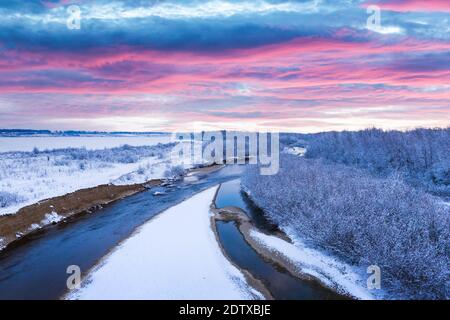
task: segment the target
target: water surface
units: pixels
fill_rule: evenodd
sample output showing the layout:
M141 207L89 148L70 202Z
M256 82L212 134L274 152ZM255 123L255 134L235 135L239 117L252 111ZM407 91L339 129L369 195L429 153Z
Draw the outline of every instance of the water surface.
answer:
M266 260L255 251L246 241L244 237L240 232L235 222L223 222L217 221L217 229L220 241L228 257L241 268L247 270L256 278L262 281L266 287L271 293L275 299L290 300L288 299L307 300L340 299L344 298L333 291L324 287L316 281L306 280L299 279L293 276L286 270L272 262ZM258 229L270 234L278 228L265 217L264 212L253 204L246 194L242 192L240 184L240 179L235 179L221 184L217 195L215 204L219 208L230 206L238 207L244 210L247 215Z
M283 268L263 259L247 242L236 226L235 222L227 222L217 221L217 228L220 240L227 254L239 267L248 271L256 278L262 281L275 299L284 300L315 300L342 299L342 297L329 289L325 288L315 281L302 280L292 276Z
M228 206L232 206L236 207L241 208L252 221L257 228L268 232L272 232L276 230L277 226L269 221L262 210L253 203L249 198L241 189L241 183L240 179L235 179L221 184L218 192L215 203L217 208L223 208Z
M0 299L57 299L66 291L66 281L68 276L66 272L68 265L78 265L84 273L121 241L125 239L138 227L157 214L203 190L235 178L239 176L241 168L230 166L201 178L194 183L179 182L173 187L151 189L116 202L95 213L77 218L72 222L51 227L29 237L18 245L0 252ZM164 195L153 196L154 190L165 191Z

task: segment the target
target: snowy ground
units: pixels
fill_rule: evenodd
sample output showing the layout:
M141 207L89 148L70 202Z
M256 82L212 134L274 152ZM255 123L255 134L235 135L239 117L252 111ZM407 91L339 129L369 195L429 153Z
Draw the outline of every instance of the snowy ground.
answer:
M307 274L319 280L327 286L336 289L339 293L349 294L357 299L370 300L377 298L366 288L366 279L362 279L356 271L354 267L340 262L336 259L321 252L307 247L302 241L294 239L294 244L289 243L277 237L268 235L252 230L250 236L264 246L278 255L284 256L286 258L298 267L298 271L304 274Z
M177 164L172 161L171 154L174 145L165 144L142 147L124 147L109 149L90 150L84 149L64 149L42 152L18 152L0 153L0 215L15 213L21 208L39 201L73 192L77 190L110 183L119 185L141 183L151 180L164 177L166 171ZM89 137L84 137L84 141L89 141Z
M82 189L110 183L119 184L130 184L144 182L149 180L163 177L165 171L167 167L167 163L156 158L150 158L134 163L125 164L119 163L115 164L101 163L89 163L84 170L80 170L76 163L70 164L66 166L46 165L47 160L35 159L30 166L22 167L21 165L15 166L19 174L14 176L10 170L8 176L0 178L0 190L16 198L11 201L5 202L4 206L0 206L0 215L15 213L21 208L35 203L41 200L63 195L69 193ZM10 163L14 161L12 158L7 160L0 160L0 163ZM38 165L42 162L42 166ZM143 168L144 171L139 171Z
M144 135L112 136L104 136L100 135L84 136L42 136L20 137L0 137L0 153L15 151L29 152L36 148L40 150L48 150L66 148L85 148L90 150L119 147L126 144L133 146L148 146L155 145L159 143L169 143L172 137L168 134L155 134L153 135Z
M110 183L120 185L143 183L152 179L163 178L169 170L183 163L185 170L202 162L197 158L195 163L189 163L183 155L179 156L174 153L182 148L174 148L174 138L170 135L155 134L150 136L97 136L65 137L0 137L0 151L10 150L7 152L0 152L0 215L16 213L19 209L45 199L63 195L82 189ZM11 150L27 150L16 152Z
M216 191L217 186L202 192L162 213L142 226L137 232L118 247L97 267L88 275L81 289L72 292L68 295L67 299L227 299L249 299L263 297L248 286L242 273L223 256L210 225L210 214L209 207Z

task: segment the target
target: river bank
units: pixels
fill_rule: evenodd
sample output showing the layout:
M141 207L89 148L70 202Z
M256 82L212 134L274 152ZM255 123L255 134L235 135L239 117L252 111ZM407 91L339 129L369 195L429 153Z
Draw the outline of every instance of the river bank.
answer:
M30 234L31 241L27 241L13 250L6 250L0 257L0 266L5 272L0 279L0 297L8 298L15 297L59 298L65 291L66 272L67 265L78 264L85 275L89 275L139 230L146 224L150 224L165 216L161 213L187 201L201 191L214 186L228 184L238 178L240 168L216 166L191 170L186 176L190 178L197 176L198 180L165 181L151 190L139 193L111 203L102 209L102 214L88 215L75 215L69 219L67 224L58 222L55 228L42 228L43 232ZM204 225L203 231L208 230L211 235L207 243L216 244L211 252L215 252L240 274L240 282L245 288L254 290L260 293L260 298L271 299L275 298L288 299L338 299L342 296L325 292L318 285L311 285L314 281L311 276L289 278L286 273L295 274L295 263L274 250L252 232L262 230L252 225L252 220L243 211L236 207L218 209L211 206L216 202L218 192L214 192L214 201L206 198L205 205L211 213L200 223L192 226ZM265 278L250 268L243 266L235 256L229 256L230 243L224 242L223 230L235 228L233 224L246 226L243 231L236 231L235 238L246 234L245 243L250 243L252 249L247 249L245 244L231 243L235 251L246 259L251 255L261 256L265 261L266 267L285 270L271 270L271 277ZM189 219L193 206L184 206L184 210L179 210L175 220L167 218L171 222L165 224L171 227L166 230L160 225L152 229L160 235L168 238L167 242L176 244L173 248L185 245L184 240L191 236L180 236L185 228L193 223ZM148 268L152 268L152 263L165 249L161 247L164 243L155 238L156 233L152 236L157 249L153 254L147 256L150 262L145 264ZM280 231L270 228L266 236L276 235L284 244L291 244L288 237ZM162 271L170 269L160 267L161 279L166 275L166 281L161 286L182 283L170 277L171 271L167 275ZM273 290L273 284L278 287L283 286L281 293ZM169 232L173 226L180 228L173 237L174 232ZM194 244L189 252L195 253L198 244ZM202 257L191 261L197 263L202 262ZM292 269L288 270L286 263L292 263ZM161 189L162 193L157 195L153 191ZM197 248L202 247L204 241L200 241ZM287 287L286 282L297 282ZM259 298L247 295L241 298ZM214 210L222 210L219 216ZM27 266L31 264L35 267L31 270ZM235 220L235 216L240 216L240 221ZM147 248L141 248L140 252L144 252ZM40 282L45 282L45 286L39 285ZM137 280L136 287L140 286Z
M121 243L98 263L86 276L80 289L69 292L64 298L69 299L207 299L260 299L264 296L247 283L247 279L240 270L230 263L222 254L211 227L209 206L216 191L217 186L201 192L157 215L140 227L128 238Z
M226 224L229 233L230 228L235 228L248 246L264 259L279 267L296 279L300 280L303 284L309 286L309 291L306 295L313 298L319 296L328 299L375 299L365 287L362 280L352 267L333 258L317 250L305 246L296 239L293 240L281 230L272 226L270 222L264 224L259 221L257 227L254 220L256 214L262 214L253 210L249 204L238 199L239 190L230 191L238 188L233 180L224 189L227 194L225 199L219 199L221 204L226 206L218 208L216 200L211 204L215 225L220 224L223 229ZM253 272L260 271L251 264L262 264L254 261L245 262L240 265L246 265L251 267ZM285 291L291 288L276 288L279 296L291 296ZM337 294L328 294L326 290L331 290ZM243 208L254 212L247 212L239 207ZM322 291L319 287L327 288ZM238 255L238 259L242 260Z
M89 214L102 209L105 206L116 201L143 191L150 187L161 184L161 180L152 180L142 184L137 184L120 186L112 185L102 185L90 188L79 190L69 194L41 201L35 204L20 209L16 214L0 216L0 236L2 249L6 248L15 242L25 238L31 234L39 231L51 225L63 222L69 222L71 218L84 214Z
M65 195L43 200L23 208L14 214L0 216L0 251L8 249L13 243L18 245L22 239L24 240L34 233L39 232L49 226L61 223L68 223L72 219L81 215L94 213L102 209L109 204L144 191L150 188L158 186L163 183L163 179L154 179L144 183L125 185L121 185L107 184L79 190ZM221 169L223 165L212 165L193 169L187 171L184 177L194 177L209 174Z
M229 232L235 228L243 240L241 251L247 245L245 257L241 257L240 261L249 259L248 264L250 267L256 260L257 268L246 268L244 263L239 267L241 271L250 276L248 282L260 291L265 293L266 298L271 299L328 299L339 300L349 298L344 295L327 287L316 278L301 272L295 264L279 252L274 251L257 241L252 237L252 233L256 232L260 232L253 224L250 218L245 214L243 210L237 207L227 207L218 209L213 202L211 208L213 224L213 228L217 234L220 226L223 231L226 225ZM291 241L282 231L276 230L270 233L287 244ZM224 247L224 243L221 243L226 239L221 239L217 236L218 241L221 245L224 255L233 263L233 257L228 254ZM263 281L251 273L263 269L261 274L265 274L265 280ZM278 278L284 284L280 285L272 282ZM235 234L232 237L236 239L239 235ZM270 291L276 287L277 292ZM294 290L298 292L287 292ZM252 255L250 251L255 251Z
M251 220L238 208L216 209L214 204L217 196L218 187L216 186L193 196L163 212L158 214L141 226L100 260L86 274L81 289L70 292L62 297L66 299L165 299L275 299L266 283L267 279L262 280L250 270L245 269L228 256L221 232L222 226L218 226L217 222L232 221L236 215L240 216L240 226L246 225L249 234L252 229ZM312 278L297 280L290 278L278 270L279 276L275 280L282 280L285 291L293 291L280 299L302 297L308 299L341 299L342 297L329 291L321 289L319 285L313 283ZM276 261L270 251L256 250L257 255L261 255L269 267L275 264L283 268L284 260ZM251 255L242 245L237 244L233 247L245 256ZM280 231L274 232L287 241L287 236ZM118 289L127 285L127 293ZM258 242L252 242L252 248L257 247ZM286 282L294 282L287 286ZM220 291L214 290L221 287Z
M0 300L19 299L46 299L53 300L58 299L67 292L66 282L68 277L67 270L68 266L73 265L79 266L83 276L89 273L100 261L134 233L136 229L168 209L187 200L199 192L239 177L242 171L242 167L236 166L226 166L221 169L206 175L202 175L205 169L195 170L198 180L193 182L183 179L175 181L165 181L160 185L109 204L99 212L92 214L76 215L67 223L58 223L31 234L12 244L5 250L0 253ZM155 196L156 191L163 193Z

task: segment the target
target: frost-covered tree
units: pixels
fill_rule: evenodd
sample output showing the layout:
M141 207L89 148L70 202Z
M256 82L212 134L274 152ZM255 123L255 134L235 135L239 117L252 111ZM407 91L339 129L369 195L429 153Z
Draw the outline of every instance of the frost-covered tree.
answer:
M174 179L178 179L182 177L185 173L186 172L185 168L181 165L179 165L170 167L166 170L165 169L164 176L165 178Z
M24 201L23 197L20 196L16 194L4 191L0 191L0 208L5 208L9 206L14 205L23 201Z
M331 162L353 166L368 170L375 175L387 176L393 173L401 173L406 181L412 185L421 187L428 191L450 196L450 128L445 129L418 129L404 132L396 131L385 131L377 129L373 129L354 132L345 131L341 132L331 132L316 134L308 139L306 158L321 159Z
M280 172L276 175L268 176L260 175L258 168L249 167L242 178L243 187L258 206L263 209L272 221L303 239L332 252L350 262L361 267L375 264L381 267L383 274L383 288L397 297L420 298L450 298L449 284L450 274L450 208L444 205L440 199L432 196L403 182L400 176L392 176L385 178L376 178L364 171L346 166L305 159L289 155L282 155Z

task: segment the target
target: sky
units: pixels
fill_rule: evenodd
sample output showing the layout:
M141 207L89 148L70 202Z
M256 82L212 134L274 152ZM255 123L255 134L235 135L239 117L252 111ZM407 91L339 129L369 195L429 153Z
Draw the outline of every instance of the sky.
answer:
M65 130L148 131L249 130L295 132L314 132L334 130L352 130L374 127L403 130L418 127L445 127L450 125L450 0L248 0L119 1L115 0L1 0L0 5L0 128L21 128Z

